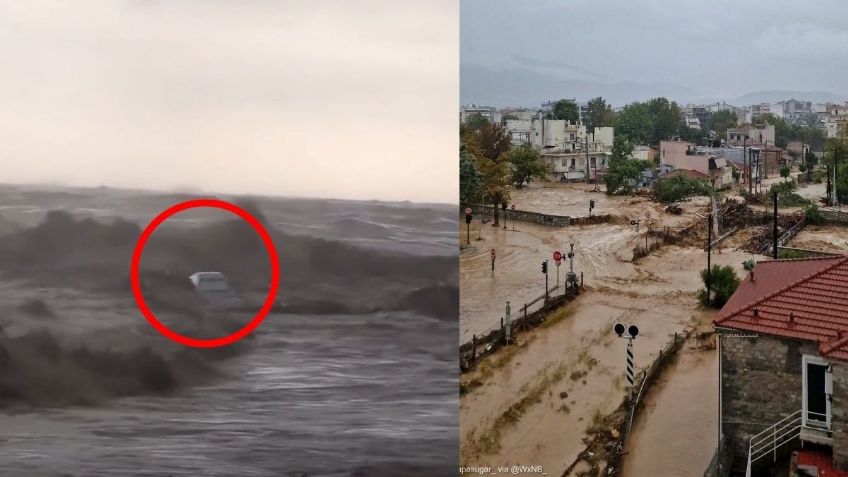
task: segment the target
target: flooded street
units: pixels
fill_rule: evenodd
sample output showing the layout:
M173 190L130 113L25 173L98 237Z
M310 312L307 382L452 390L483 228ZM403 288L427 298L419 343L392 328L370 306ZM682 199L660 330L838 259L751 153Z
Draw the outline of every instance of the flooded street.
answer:
M655 476L684 477L697 477L703 475L709 464L717 445L718 407L718 353L714 350L693 350L691 340L680 353L675 363L667 369L646 398L641 412L633 424L633 429L627 442L627 455L624 461L623 477Z
M520 210L535 210L542 203L546 213L565 215L575 212L577 203L590 197L596 200L596 213L606 213L641 218L640 237L628 220L620 219L615 223L562 227L550 227L524 222L513 223L508 219L506 229L485 224L480 228L478 219L471 226L471 244L460 253L460 342L469 341L473 334L482 334L498 325L508 299L514 314L526 303L544 294L546 277L541 273L541 261L549 260L549 287L553 288L557 281L557 269L552 258L555 249L567 254L569 244L574 243L574 270L579 276L582 272L587 287L596 288L607 286L615 288L622 280L634 280L630 276L636 269L631 262L638 239L643 241L646 226L645 213L650 211L652 227L682 227L698 219L693 213L706 204L706 198L698 198L683 204L684 214L674 215L664 212L661 205L640 197L607 196L602 193L586 192L586 184L546 184L512 192L514 201ZM559 282L563 283L570 263L565 259L559 269ZM490 251L493 247L496 251L495 272L491 271ZM461 225L460 238L466 238L465 224Z
M848 228L838 225L828 225L818 226L808 225L795 237L786 245L790 247L844 254L848 252Z
M519 222L515 230L489 227L482 230L485 246L473 242L461 258L461 331L466 339L498 321L504 300L491 298L509 296L516 311L522 302L542 294L544 283L539 264L556 249L566 251L569 243L575 243L575 272L584 274L586 290L576 301L553 313L546 324L519 337L518 344L494 354L461 379L472 389L461 398L460 425L462 447L460 452L461 462L467 465L542 465L548 474L560 474L585 446L582 432L617 407L626 391L624 376L626 340L617 338L612 331L614 323L635 324L641 331L633 346L637 370L648 366L673 335L699 324L700 309L695 295L703 285L697 272L706 266L706 253L700 248L668 245L634 263L632 259L636 236L635 227L613 223L590 226L554 228ZM742 262L752 256L743 252L726 250L713 253L713 265L730 265L742 276ZM643 204L638 198L636 208L650 207L654 214L663 213L657 223L679 224L694 220L695 204L690 203L681 217L659 212L659 204ZM686 428L707 435L714 426L706 419ZM495 274L491 274L488 250L492 246L498 251ZM699 388L691 388L684 379L683 389L697 389L690 397L698 396L711 381L698 382ZM648 431L637 443L648 445L657 438ZM647 453L651 460L663 467L663 458ZM709 366L693 380L712 373ZM548 192L529 190L531 196ZM520 204L522 195L520 191L515 201ZM610 203L628 198L611 198ZM687 455L670 457L685 459Z

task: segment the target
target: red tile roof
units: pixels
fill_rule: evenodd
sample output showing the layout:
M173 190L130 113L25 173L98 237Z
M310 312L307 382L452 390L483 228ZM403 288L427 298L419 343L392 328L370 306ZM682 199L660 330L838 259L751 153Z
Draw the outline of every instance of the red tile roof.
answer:
M719 313L714 322L717 327L740 330L783 337L817 342L822 356L848 360L848 256L837 256L805 259L758 262L753 270L754 281L749 274Z

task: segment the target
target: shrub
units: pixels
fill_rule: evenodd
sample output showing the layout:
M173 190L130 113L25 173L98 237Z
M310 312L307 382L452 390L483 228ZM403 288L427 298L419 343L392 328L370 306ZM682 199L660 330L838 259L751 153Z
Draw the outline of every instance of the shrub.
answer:
M709 195L712 189L710 185L706 180L689 178L681 175L678 175L673 177L656 181L654 188L654 192L656 199L662 202L676 202L692 196Z
M825 221L825 219L818 208L816 204L811 204L804 209L805 216L806 224L818 225L822 225Z
M723 307L736 290L740 283L740 280L735 271L731 266L725 266L713 265L710 280L710 287L713 298L712 303L708 303L708 298L706 290L707 280L707 270L705 269L700 272L701 278L706 287L699 291L698 298L702 305L717 308Z

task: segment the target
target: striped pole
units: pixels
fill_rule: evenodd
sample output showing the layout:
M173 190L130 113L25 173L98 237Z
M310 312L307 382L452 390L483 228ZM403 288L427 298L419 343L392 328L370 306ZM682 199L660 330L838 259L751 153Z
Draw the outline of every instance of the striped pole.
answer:
M632 396L632 389L634 381L634 367L633 350L632 337L628 339L626 354L627 352L627 360L626 376L629 388Z

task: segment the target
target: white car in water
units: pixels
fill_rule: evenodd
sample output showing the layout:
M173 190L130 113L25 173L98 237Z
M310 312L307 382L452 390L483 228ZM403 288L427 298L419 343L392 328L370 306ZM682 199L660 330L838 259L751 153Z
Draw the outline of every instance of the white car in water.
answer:
M202 301L208 305L218 308L228 308L240 306L242 302L231 287L228 280L224 274L220 272L197 272L189 276L189 278L195 291Z

